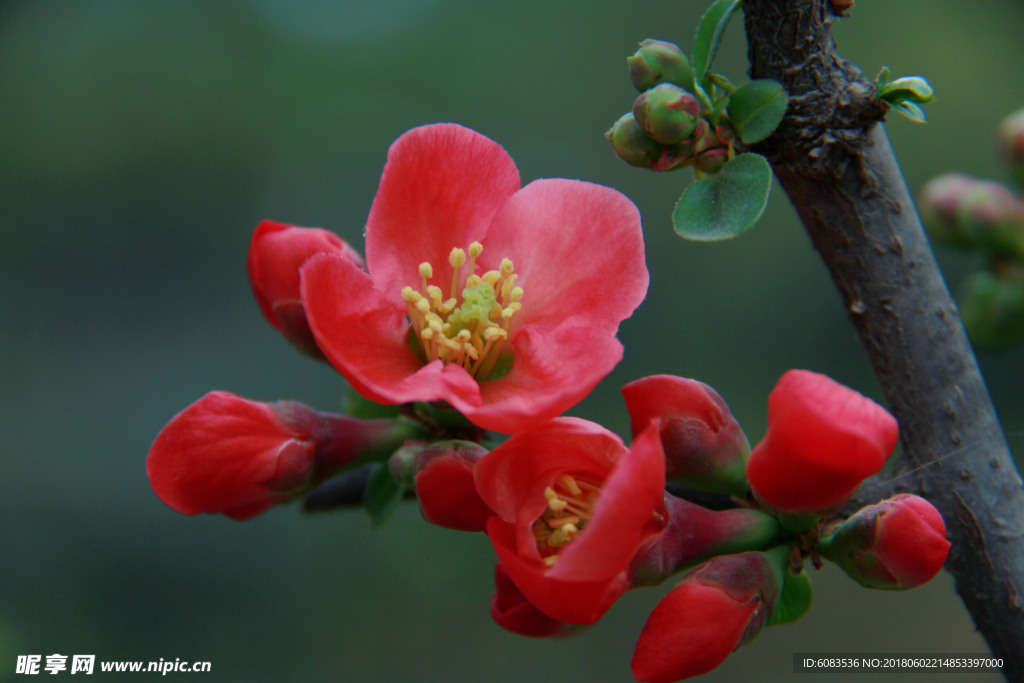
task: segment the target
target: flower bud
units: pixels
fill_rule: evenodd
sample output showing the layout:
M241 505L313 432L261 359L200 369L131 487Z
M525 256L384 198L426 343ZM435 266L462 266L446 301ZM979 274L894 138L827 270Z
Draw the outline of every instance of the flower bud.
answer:
M487 453L486 449L475 443L464 441L446 441L434 443L419 450L413 458L413 473L417 495L422 515L429 522L445 528L466 531L484 531L487 520L493 513L476 491L473 476L473 468L477 460Z
M723 399L714 389L696 380L668 375L656 375L640 379L623 386L622 391L631 419L632 433L637 436L655 417L661 420L660 436L665 454L668 479L679 480L695 488L732 495L745 495L749 487L745 475L746 461L750 451L748 440Z
M550 617L539 610L526 598L511 579L501 563L495 565L495 592L491 598L490 611L492 618L499 626L513 633L530 637L548 637L564 635L582 628Z
M976 273L967 280L960 308L961 317L973 343L981 348L996 350L1011 348L1024 341L1024 273L1015 270L1000 275L984 270Z
M674 43L646 38L641 44L636 53L627 59L631 81L638 91L642 92L662 83L670 83L684 87L692 86L694 79L693 70L685 54Z
M777 520L772 515L750 508L734 508L718 511L709 510L689 501L666 494L664 508L667 520L661 532L643 545L634 557L630 571L631 585L635 587L657 585L681 570L716 556L763 549L776 541L782 530Z
M996 252L1010 255L1019 258L1024 258L1024 204L1006 187L999 182L978 180L964 194L957 207L957 217L963 229L976 244Z
M751 452L747 465L747 476L756 496L766 504L784 513L810 517L834 509L845 502L865 478L877 472L884 466L898 439L898 428L895 418L877 403L823 375L803 370L789 370L779 381L769 396L768 425L765 437Z
M865 587L892 590L913 588L928 582L938 573L947 558L950 547L943 518L936 508L924 499L912 494L901 494L860 510L830 533L826 533L819 542L818 550L826 558L836 563L852 578Z
M728 160L728 150L725 148L717 148L705 151L699 156L695 167L702 172L711 174L718 173Z
M949 246L963 248L973 248L975 244L974 236L964 228L959 215L959 207L966 195L978 181L976 178L960 173L947 173L929 180L922 189L919 205L922 222L933 240Z
M633 115L644 131L657 142L664 144L678 144L690 136L700 117L701 108L697 98L679 86L669 83L662 83L642 93L635 101L633 107Z
M675 145L662 145L648 136L643 130L631 112L621 117L605 135L610 142L616 154L629 164L657 171L673 170L692 162L691 152L692 144L688 141Z
M708 150L721 147L722 143L719 139L715 128L705 119L701 118L697 123L691 135L691 139L693 142L693 154L699 155Z
M182 514L222 513L235 519L245 519L306 492L332 474L400 445L407 434L391 420L359 420L345 416L321 414L299 403L284 401L270 404L247 400L226 392L211 392L173 418L158 435L147 456L147 473L154 492L169 506Z
M690 572L652 611L639 637L632 660L632 671L636 680L651 683L670 683L706 673L717 667L735 650L756 636L770 617L778 600L782 584L782 574L774 557L757 551L737 554L717 556Z
M1024 187L1024 109L1021 109L1005 118L998 126L996 142L997 152L1009 165L1012 174L1020 186Z
M250 281L255 297L266 319L303 353L318 359L325 360L313 337L300 296L300 267L312 256L322 253L334 253L360 267L364 267L362 257L349 245L334 234L322 229L291 226L264 219L253 233L248 254L248 269Z

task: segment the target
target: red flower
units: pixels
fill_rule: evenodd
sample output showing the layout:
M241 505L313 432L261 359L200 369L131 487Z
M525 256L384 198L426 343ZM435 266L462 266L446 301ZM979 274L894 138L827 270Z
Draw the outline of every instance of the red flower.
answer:
M508 154L492 140L452 123L413 128L393 143L366 226L367 274L345 258L323 254L308 261L301 269L302 301L319 348L346 379L368 399L388 404L416 401L446 401L482 428L512 433L557 416L583 398L621 360L622 347L615 337L618 326L644 298L648 282L639 214L633 203L612 189L579 181L556 179L538 180L520 189L517 169Z
M655 424L639 435L630 449L616 435L593 423L573 418L558 418L527 432L515 435L477 462L473 472L478 492L496 515L488 521L486 530L502 565L527 600L551 618L574 624L590 624L598 619L629 586L628 566L641 544L662 528L664 521L659 514L664 496L664 460Z
M247 264L250 281L256 299L266 319L301 351L315 358L325 359L313 338L300 297L300 267L313 255L321 253L334 254L348 261L361 270L364 266L362 257L347 243L332 233L322 229L291 226L264 219L255 230L250 243Z
M840 565L847 574L866 587L894 590L912 588L928 582L940 571L947 558L950 547L943 518L936 508L926 500L912 494L900 494L862 509L840 525L833 535L825 536L819 548L824 556Z
M781 580L775 573L767 556L757 551L740 554L717 556L686 575L681 583L666 595L652 611L639 637L632 660L632 671L636 680L651 683L669 683L704 674L719 666L732 652L758 634L770 617L778 598Z
M748 489L745 467L750 448L747 438L725 402L713 388L696 380L669 375L654 375L637 380L621 387L631 419L633 435L637 434L648 426L653 418L660 418L662 443L665 453L668 478L681 480L697 488L735 495L745 495Z
M531 603L526 598L511 580L502 564L498 563L495 567L495 591L491 600L490 610L493 620L504 629L517 634L532 637L547 637L563 635L574 629L573 625L554 619L541 612Z
M884 408L853 390L823 375L803 370L791 370L783 375L769 397L767 434L751 453L747 466L747 475L752 487L761 500L781 511L802 514L812 514L828 510L844 503L866 478L882 468L895 447L898 437L897 421Z
M385 420L360 420L343 416L322 415L298 403L285 401L269 404L252 401L224 392L211 392L175 416L156 438L147 457L147 472L152 488L163 502L182 514L222 513L235 519L247 519L280 502L286 501L308 490L338 469L375 448L401 445L403 435L396 431L392 422Z

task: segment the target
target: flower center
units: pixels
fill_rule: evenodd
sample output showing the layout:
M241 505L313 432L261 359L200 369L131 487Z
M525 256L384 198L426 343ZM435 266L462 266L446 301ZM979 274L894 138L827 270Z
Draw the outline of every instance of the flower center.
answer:
M545 489L544 494L548 501L548 507L533 525L532 530L542 556L549 567L554 564L562 547L577 536L591 517L600 487L590 481L579 479L567 474L562 474L556 480L553 485Z
M410 345L426 364L435 360L458 364L479 381L501 378L511 369L512 354L506 350L512 319L520 309L523 289L514 285L518 277L509 258L502 259L498 270L487 271L482 275L475 274L476 260L483 251L482 243L474 242L468 248L468 265L466 250L453 248L448 258L453 270L448 297L440 286L431 284L435 270L428 261L419 265L420 291L408 286L402 289L402 297L407 303L410 322Z

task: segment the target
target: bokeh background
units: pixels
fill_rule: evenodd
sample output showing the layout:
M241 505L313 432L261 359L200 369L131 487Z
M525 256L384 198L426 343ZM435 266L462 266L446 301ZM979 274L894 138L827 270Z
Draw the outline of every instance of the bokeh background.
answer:
M155 434L177 412L213 388L261 400L296 399L323 410L337 410L344 386L332 369L297 354L265 323L251 297L244 264L250 232L262 218L330 228L357 246L389 143L409 127L436 121L459 121L503 143L525 178L571 177L615 186L636 201L644 217L651 282L649 300L621 329L626 359L574 413L626 434L629 423L617 387L642 375L667 372L699 378L719 389L755 443L764 432L767 393L791 366L819 370L876 397L878 386L826 273L778 187L763 223L739 240L707 246L675 238L668 217L691 172L655 175L615 159L601 134L634 99L623 60L646 36L675 40L688 51L703 2L580 0L483 3L466 0L306 0L0 2L0 408L0 680L13 677L16 654L96 654L99 660L209 660L216 681L631 680L628 659L646 615L668 587L630 593L589 633L572 639L538 642L504 633L488 619L494 553L484 537L432 528L408 505L375 532L361 511L303 517L294 506L276 509L243 524L216 516L184 517L163 506L147 486L144 459ZM1024 8L1015 0L963 3L956 0L863 1L834 30L842 53L872 74L888 63L896 75L925 74L939 92L923 127L896 117L888 128L912 189L947 169L1003 179L991 147L994 125L1023 102ZM985 652L945 573L928 586L902 595L863 591L834 568L815 574L816 603L803 621L764 633L705 680L831 680L825 675L793 676L793 652ZM980 357L1013 449L1024 454L1023 351ZM737 20L728 32L717 69L742 82L745 71L744 31ZM980 263L968 255L938 254L953 286ZM956 681L997 679L958 673Z

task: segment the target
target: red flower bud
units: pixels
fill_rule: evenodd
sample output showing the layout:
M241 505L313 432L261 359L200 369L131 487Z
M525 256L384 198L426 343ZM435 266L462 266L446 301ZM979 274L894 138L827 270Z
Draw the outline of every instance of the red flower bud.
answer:
M445 441L426 446L415 455L413 466L417 496L423 517L429 522L445 528L466 531L484 531L488 519L493 513L476 491L473 476L474 465L488 451L477 444L463 441Z
M895 418L877 403L823 375L803 370L791 370L783 375L769 397L767 434L752 451L747 466L747 476L756 495L767 504L783 512L809 516L830 510L844 503L865 478L880 471L897 443L898 428Z
M594 623L629 588L628 568L640 545L662 527L664 520L659 513L664 497L664 460L655 424L639 435L628 449L616 435L593 423L573 418L557 418L530 431L515 434L476 463L473 471L478 492L495 514L487 523L486 533L511 579L533 605L552 618L574 624Z
M946 528L942 516L931 503L913 494L900 494L860 510L820 541L819 550L825 557L837 563L847 574L866 587L892 590L912 588L928 582L938 573L947 558L950 544L946 537Z
M668 375L656 375L639 379L624 386L622 390L631 419L632 432L635 436L648 426L653 418L660 418L660 434L666 460L667 478L680 480L699 489L734 495L744 495L748 489L745 473L746 460L751 448L746 437L721 396L709 386L695 380Z
M563 635L573 629L578 630L578 627L549 617L530 603L509 577L507 572L499 562L495 568L495 592L491 599L490 610L493 620L504 629L517 634L532 637L547 637Z
M347 243L332 233L322 229L291 226L264 219L253 233L248 255L248 269L250 281L255 297L266 319L303 353L321 360L325 359L313 338L300 297L300 268L312 256L322 253L331 253L339 255L360 268L364 268L362 257Z
M651 683L670 683L706 673L717 667L736 649L757 635L770 617L778 599L782 581L766 553L747 552L742 554L717 556L686 575L682 582L665 596L651 613L639 637L632 661L632 671L636 680Z
M393 433L393 422L386 420L365 421L342 416L320 414L298 403L286 401L270 404L251 401L226 392L211 392L173 418L156 437L147 457L147 473L153 490L164 503L182 514L222 513L235 519L247 519L280 502L287 501L308 490L345 465L377 448L400 445L401 435Z

